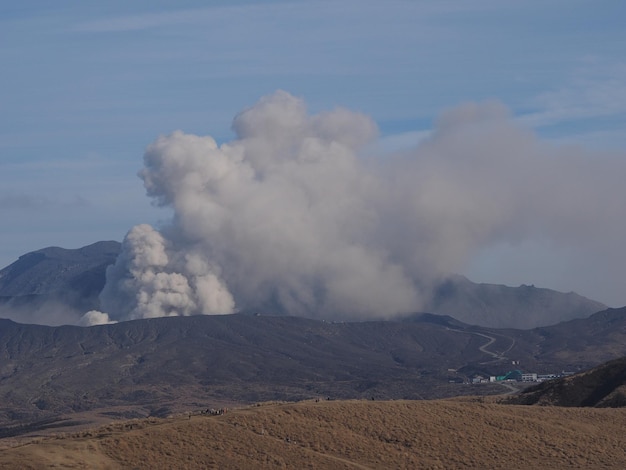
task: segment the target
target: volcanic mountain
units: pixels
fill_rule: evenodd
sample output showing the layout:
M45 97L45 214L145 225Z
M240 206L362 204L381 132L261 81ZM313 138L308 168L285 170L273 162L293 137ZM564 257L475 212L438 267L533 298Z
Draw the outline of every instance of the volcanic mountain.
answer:
M15 262L0 271L0 318L10 318L19 322L53 325L76 324L84 312L100 309L98 295L106 283L106 267L113 264L120 251L120 243L113 241L97 242L79 249L46 248L23 255ZM431 301L425 306L424 311L451 316L465 323L498 328L530 328L549 325L576 318L584 318L607 307L602 304L573 293L564 293L532 286L509 287L502 285L474 283L462 276L450 276L435 287ZM268 313L290 314L274 310Z
M626 308L602 310L591 316L524 330L473 325L512 322L527 315L533 323L562 315L554 305L567 306L577 317L585 310L573 309L572 298L591 313L602 305L577 296L529 287L514 288L474 284L463 278L454 278L441 285L434 299L437 314L449 307L454 316L421 313L386 321L337 322L251 312L222 316L173 317L131 321L88 328L73 326L47 326L23 323L73 323L85 309L98 308L98 294L104 285L106 267L114 262L121 246L116 242L101 242L76 250L49 248L27 254L0 272L0 315L19 321L0 320L0 422L7 424L30 423L78 413L104 413L116 417L161 416L185 409L220 403L246 403L270 400L297 400L314 397L396 399L436 398L456 395L502 393L503 389L497 382L476 388L465 384L478 376L502 375L514 369L542 373L583 370L626 354ZM471 319L487 312L481 321L462 321L458 319L472 310ZM501 308L502 316L494 319L492 313ZM467 300L468 310L464 310L462 298ZM542 317L536 312L543 304Z

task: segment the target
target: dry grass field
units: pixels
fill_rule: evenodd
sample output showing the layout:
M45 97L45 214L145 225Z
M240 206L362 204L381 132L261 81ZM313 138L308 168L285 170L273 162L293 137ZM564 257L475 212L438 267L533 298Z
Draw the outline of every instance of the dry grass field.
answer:
M253 468L376 469L408 468L413 469L505 468L510 469L558 468L567 469L626 468L626 408L613 409L541 407L505 405L480 399L458 399L431 401L331 401L265 404L232 410L221 416L195 415L164 419L147 419L112 423L94 430L36 439L0 450L0 468L23 469L58 468L113 469L159 469L196 468L249 469Z

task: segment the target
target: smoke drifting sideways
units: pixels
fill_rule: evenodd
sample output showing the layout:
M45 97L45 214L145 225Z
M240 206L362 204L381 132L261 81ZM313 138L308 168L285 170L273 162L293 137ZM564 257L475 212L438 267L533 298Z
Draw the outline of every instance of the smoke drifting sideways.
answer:
M218 146L213 138L176 132L159 138L146 149L141 176L148 194L157 205L173 208L173 220L158 230L146 224L133 227L126 236L119 259L108 269L106 285L100 296L103 312L90 312L81 320L84 325L162 316L227 314L242 310L268 311L326 319L362 319L385 318L417 311L428 303L433 286L448 274L461 271L478 251L499 243L514 243L537 236L575 245L597 243L597 226L625 235L624 223L615 219L625 211L615 193L621 186L622 169L616 169L614 160L599 161L581 149L558 147L539 140L533 133L517 124L504 106L497 102L463 104L442 114L429 137L412 150L391 155L372 155L378 128L369 117L342 108L310 116L303 101L280 90L234 117L235 140Z

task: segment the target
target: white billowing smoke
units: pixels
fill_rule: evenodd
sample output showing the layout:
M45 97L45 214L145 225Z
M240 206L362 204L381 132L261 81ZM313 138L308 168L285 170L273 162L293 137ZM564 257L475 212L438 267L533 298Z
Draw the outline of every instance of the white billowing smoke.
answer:
M108 314L95 310L91 310L83 315L79 320L78 325L86 327L91 326L106 324L116 323L116 321L111 321Z
M141 173L148 194L157 204L174 208L173 222L159 231L148 225L138 225L129 231L116 264L109 268L100 303L112 320L199 314L227 314L239 310L260 309L321 318L376 318L416 311L428 300L429 287L443 276L462 269L473 254L491 244L537 236L580 242L589 238L590 222L604 224L615 211L611 190L603 191L586 184L598 167L597 162L588 165L586 155L571 149L558 149L538 141L534 135L515 124L504 107L497 103L464 105L443 114L430 138L409 153L375 158L361 151L377 137L377 128L369 117L343 109L310 116L301 100L279 90L237 116L233 123L236 139L219 147L213 139L178 132L160 138L147 148ZM98 324L109 319L89 312Z
M201 312L206 314L231 313L235 307L232 296L214 272L218 268L211 268L210 264L199 254L194 254L192 250L170 248L171 243L152 227L144 224L133 227L125 238L121 253L116 262L107 272L107 283L101 295L106 310L114 314L113 318L128 319L197 314ZM97 317L98 321L102 321L102 317Z

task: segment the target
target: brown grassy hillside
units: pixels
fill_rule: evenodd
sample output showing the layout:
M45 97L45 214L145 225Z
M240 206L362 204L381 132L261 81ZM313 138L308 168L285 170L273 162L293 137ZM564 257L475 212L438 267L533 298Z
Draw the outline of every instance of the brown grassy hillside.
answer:
M63 437L50 438L0 451L0 468L100 468L105 469L146 468L314 468L318 469L411 468L437 469L466 468L626 468L626 439L624 432L626 409L594 409L516 406L465 400L442 400L438 401L332 401L271 404L235 410L221 416L198 415L161 420L155 419L112 424L96 430Z

